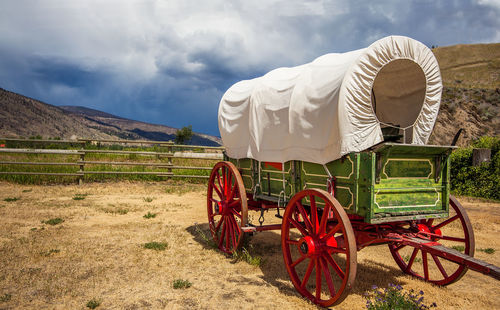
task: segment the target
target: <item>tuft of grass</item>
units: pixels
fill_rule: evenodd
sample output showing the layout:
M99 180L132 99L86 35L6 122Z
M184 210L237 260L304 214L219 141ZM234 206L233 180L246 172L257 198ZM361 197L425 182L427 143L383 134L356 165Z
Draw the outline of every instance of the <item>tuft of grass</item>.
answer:
M7 197L9 198L5 198L4 201L7 202L14 202L20 199L21 198L15 197Z
M457 251L462 252L465 250L465 247L460 245L454 245L456 246L452 246L451 248Z
M148 203L153 201L155 199L152 197L145 197L144 196L143 201Z
M87 302L86 307L92 309L94 309L100 306L101 302L101 300L94 298L92 299L91 300Z
M158 215L156 213L152 213L148 211L148 213L143 216L143 217L147 219L154 218Z
M54 218L44 221L42 219L41 223L47 224L49 225L53 225L53 226L61 223L64 222L64 219L60 218Z
M235 251L232 254L234 262L243 261L247 262L249 264L257 267L261 266L263 261L261 256L252 255L247 249L243 247L241 250Z
M82 200L86 198L87 195L88 197L88 194L75 194L75 196L71 199L76 200Z
M32 189L26 189L22 191L23 193L32 192Z
M0 302L6 302L10 301L12 296L9 294L3 294L5 295L1 295L0 298Z
M177 279L173 281L173 288L176 289L184 289L188 288L192 286L192 283L187 280Z
M366 304L366 308L370 310L389 310L396 309L415 310L428 309L437 307L435 302L430 305L424 304L424 292L422 291L416 293L413 289L408 292L404 291L401 285L389 284L388 288L381 289L374 285L372 286L372 290L365 294Z
M115 209L107 208L103 208L102 210L106 213L115 214L124 215L128 213L129 211L128 209L122 208Z
M477 250L483 252L485 253L488 254L494 254L496 250L493 248L481 248Z
M407 262L410 260L411 256L409 255L404 255L403 258L404 261ZM422 259L419 257L415 257L414 262L417 263L422 262Z
M168 247L168 243L166 242L150 242L144 244L144 248L149 249L155 250L158 251L163 251L167 249Z
M39 255L47 257L51 255L52 254L58 253L61 251L58 249L51 249L47 251L43 251L39 253L41 254Z

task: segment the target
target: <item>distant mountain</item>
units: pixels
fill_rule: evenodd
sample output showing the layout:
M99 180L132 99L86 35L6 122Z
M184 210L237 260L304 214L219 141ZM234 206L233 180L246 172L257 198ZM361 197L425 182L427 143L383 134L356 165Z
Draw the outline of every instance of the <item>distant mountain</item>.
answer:
M131 120L93 109L77 106L55 106L8 91L0 88L0 137L24 137L41 136L45 138L59 137L68 139L73 137L99 139L119 139L164 141L175 140L176 128ZM189 144L195 145L220 146L220 138L195 132Z

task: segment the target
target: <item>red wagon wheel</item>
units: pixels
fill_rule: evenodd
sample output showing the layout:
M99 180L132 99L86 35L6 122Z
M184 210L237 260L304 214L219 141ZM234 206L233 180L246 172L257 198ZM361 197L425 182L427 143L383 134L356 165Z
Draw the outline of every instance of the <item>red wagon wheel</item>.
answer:
M357 263L357 253L355 237L351 224L344 210L337 200L324 190L312 189L306 189L295 195L289 202L283 217L281 242L284 260L288 273L295 287L299 293L313 302L325 307L341 302L348 294L355 279Z
M443 259L437 256L410 246L406 246L396 242L389 244L389 248L393 257L403 272L419 278L437 285L448 285L457 281L466 273L467 269L464 265L460 265ZM469 256L474 256L475 244L472 226L464 208L456 199L454 196L450 196L450 204L452 208L449 218L438 223L433 219L423 220L419 221L418 226L420 230L431 232L436 235L432 239ZM419 250L421 253L420 257L418 254Z
M247 199L245 190L241 176L236 167L230 162L219 162L213 167L208 184L207 203L207 209L209 226L213 238L220 250L228 254L230 254L239 248L243 242L244 234L241 227L246 226L248 214Z

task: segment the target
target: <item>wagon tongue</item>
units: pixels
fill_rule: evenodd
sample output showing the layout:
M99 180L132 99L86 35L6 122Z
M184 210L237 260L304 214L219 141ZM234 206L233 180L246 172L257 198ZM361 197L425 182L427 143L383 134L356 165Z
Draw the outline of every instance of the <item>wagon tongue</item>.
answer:
M437 242L427 240L414 237L403 237L402 243L422 250L423 251L431 254L467 267L472 270L482 273L498 280L500 280L500 268L496 266L462 253L454 249L446 247Z

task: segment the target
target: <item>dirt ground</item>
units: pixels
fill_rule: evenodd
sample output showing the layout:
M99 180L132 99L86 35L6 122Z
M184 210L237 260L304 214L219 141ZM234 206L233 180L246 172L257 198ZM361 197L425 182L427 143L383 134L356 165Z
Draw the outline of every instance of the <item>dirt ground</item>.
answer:
M137 183L121 182L87 184L80 186L30 186L0 183L0 309L87 309L87 303L94 299L100 301L99 309L214 309L222 307L228 309L317 309L296 293L285 269L281 252L279 232L262 232L253 237L250 243L253 254L263 258L262 266L253 266L243 261L236 262L208 246L198 231L208 234L205 186L168 183ZM393 260L386 245L363 249L358 254L358 272L353 292L335 309L363 309L365 305L364 295L372 286L387 287L390 283L402 285L406 290L423 290L426 304L436 302L439 309L500 309L500 282L481 274L470 271L458 282L446 287L437 287L404 275ZM462 198L458 198L467 209L475 231L476 249L493 248L497 252L490 254L476 250L476 257L500 266L500 204ZM144 248L144 244L152 241L169 243L164 252ZM187 280L193 285L186 289L173 289L173 282L177 279ZM54 226L41 222L60 217L65 221ZM154 218L143 218L149 212L157 214Z

